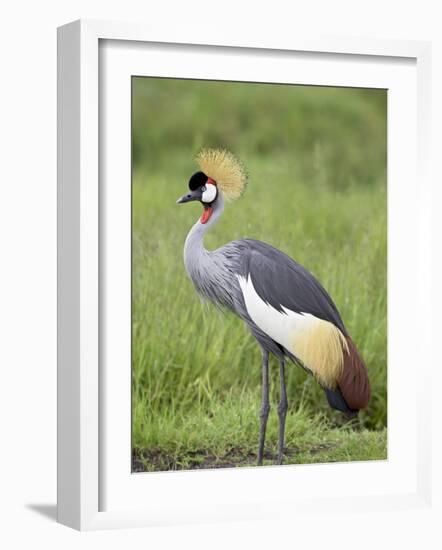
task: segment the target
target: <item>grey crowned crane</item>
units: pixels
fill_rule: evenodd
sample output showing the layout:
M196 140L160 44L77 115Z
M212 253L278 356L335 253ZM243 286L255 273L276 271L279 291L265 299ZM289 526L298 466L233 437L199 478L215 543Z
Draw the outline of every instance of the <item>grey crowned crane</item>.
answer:
M205 234L219 219L223 213L225 201L239 198L245 189L247 177L243 167L233 155L225 150L205 149L197 157L200 169L189 179L189 192L179 199L177 203L202 202L204 212L187 235L184 248L184 261L187 272L199 294L224 309L229 309L244 321L261 347L262 355L262 397L258 454L258 464L262 465L267 421L269 413L269 354L273 354L279 361L280 382L278 464L283 461L285 422L288 405L285 382L285 365L287 358L312 374L324 390L330 407L352 416L369 403L370 387L366 368L344 325L338 310L329 295L311 273L284 253L264 242L248 239L233 241L213 251L206 250L203 242Z

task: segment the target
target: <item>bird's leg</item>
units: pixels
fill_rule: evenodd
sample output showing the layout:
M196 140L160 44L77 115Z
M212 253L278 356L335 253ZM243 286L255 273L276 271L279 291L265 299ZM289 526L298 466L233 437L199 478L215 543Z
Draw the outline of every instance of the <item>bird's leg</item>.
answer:
M268 366L269 354L266 350L262 350L262 398L260 414L260 434L259 438L258 461L258 465L262 465L263 459L266 428L270 408L269 399L269 377Z
M283 458L284 443L285 425L286 415L288 407L287 396L286 392L285 379L285 363L283 357L280 361L280 401L278 406L279 426L278 456L277 464L282 464Z

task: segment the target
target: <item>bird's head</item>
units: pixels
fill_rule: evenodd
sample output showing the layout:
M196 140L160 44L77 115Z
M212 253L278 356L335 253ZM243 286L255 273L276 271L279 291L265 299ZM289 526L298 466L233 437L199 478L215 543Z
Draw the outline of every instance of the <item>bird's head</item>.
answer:
M204 172L200 171L192 175L189 181L189 192L177 200L177 204L181 204L193 201L200 201L204 208L200 221L203 225L208 222L213 212L214 204L218 197L219 193L216 181L209 177Z
M208 222L219 201L221 195L228 200L233 200L240 197L244 191L247 183L247 175L241 163L229 152L225 150L215 149L204 149L197 155L197 161L201 170L193 174L189 181L189 192L185 195L178 199L177 203L181 204L193 201L197 201L201 202L204 208L203 213L200 219L200 223L205 224Z

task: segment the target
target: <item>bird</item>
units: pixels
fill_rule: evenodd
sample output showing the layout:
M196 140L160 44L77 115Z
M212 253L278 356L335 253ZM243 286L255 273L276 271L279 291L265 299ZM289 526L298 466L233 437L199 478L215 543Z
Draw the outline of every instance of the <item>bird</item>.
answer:
M274 355L279 363L280 395L277 411L279 419L277 464L283 464L285 447L285 426L288 404L286 385L286 362L297 365L313 376L323 389L330 406L350 417L356 416L358 411L367 407L371 392L366 366L347 330L336 306L327 292L320 283L307 269L283 252L264 242L247 238L232 241L214 250L207 250L204 245L205 234L220 220L226 203L240 198L246 189L249 178L243 164L230 151L220 148L202 148L196 157L199 169L188 180L189 191L176 201L181 204L197 201L203 205L202 213L187 235L184 246L184 266L199 296L220 308L235 313L250 330L260 347L262 358L262 392L259 416L259 435L257 465L263 464L267 422L270 410L269 393L269 357Z

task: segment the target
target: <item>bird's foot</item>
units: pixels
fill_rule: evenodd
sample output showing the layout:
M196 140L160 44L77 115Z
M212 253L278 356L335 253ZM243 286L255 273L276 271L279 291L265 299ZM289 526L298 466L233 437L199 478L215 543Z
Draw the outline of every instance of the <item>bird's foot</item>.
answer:
M280 465L282 465L284 462L284 457L285 455L289 456L291 454L291 450L286 447L284 447L278 449L278 452L275 464Z
M263 459L265 458L271 461L273 460L276 466L277 465L282 465L284 462L284 451L287 451L286 447L284 450L279 450L276 456L272 451L269 451L258 453L257 462L258 467L263 465Z

